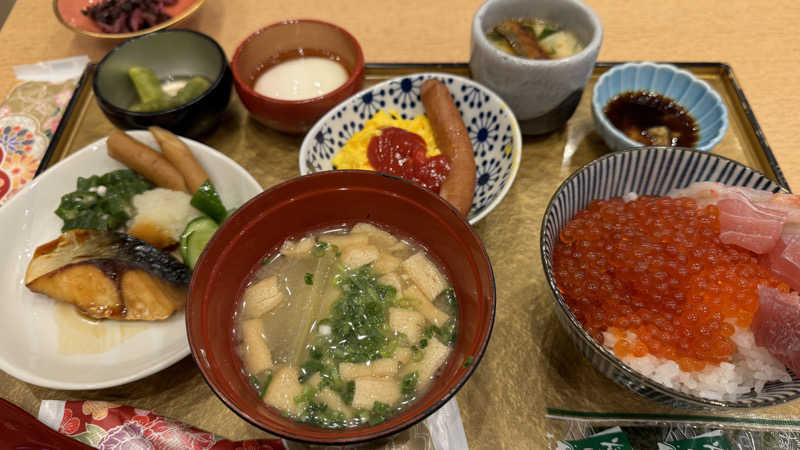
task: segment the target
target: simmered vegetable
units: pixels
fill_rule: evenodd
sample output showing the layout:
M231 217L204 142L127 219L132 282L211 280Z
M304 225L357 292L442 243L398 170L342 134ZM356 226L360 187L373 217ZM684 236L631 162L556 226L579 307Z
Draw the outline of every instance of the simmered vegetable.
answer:
M191 205L203 212L213 219L218 223L222 223L227 216L228 213L223 204L218 193L211 182L207 179L194 194L191 201Z
M160 81L152 69L139 66L134 66L129 69L129 76L138 94L139 101L130 106L130 111L141 112L154 112L174 108L189 102L198 97L212 85L206 78L199 76L192 77L178 91L174 96L168 95L164 90Z

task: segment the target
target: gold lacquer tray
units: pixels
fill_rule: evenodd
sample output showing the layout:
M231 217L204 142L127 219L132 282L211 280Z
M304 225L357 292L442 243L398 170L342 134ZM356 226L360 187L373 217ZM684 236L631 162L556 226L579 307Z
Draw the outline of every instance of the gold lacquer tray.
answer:
M565 433L563 422L546 418L548 409L583 411L590 415L609 412L630 413L689 414L663 407L621 388L592 368L560 327L551 307L552 298L541 267L538 247L540 222L548 200L562 180L579 167L609 151L594 129L590 111L591 90L598 77L614 63L598 63L576 112L564 127L548 135L524 138L522 160L516 181L503 202L474 228L485 244L493 265L497 289L497 310L493 336L483 361L457 396L468 441L472 448L543 448ZM137 382L98 391L57 391L29 385L0 372L0 395L35 415L41 399L91 399L108 400L148 409L235 440L267 436L237 417L210 391L190 357L171 367ZM236 95L221 122L221 126L203 141L245 166L265 188L298 175L297 156L302 137L292 137L267 129L251 119ZM789 188L729 66L718 63L677 63L709 83L720 94L728 109L730 127L713 152L735 159L762 172L784 186ZM113 131L113 125L106 119L92 97L90 68L85 76L41 170ZM383 64L367 66L367 85L414 72L443 71L469 76L466 64ZM388 444L389 448L432 448L427 429L419 425L405 432ZM717 413L721 415L755 418L800 417L800 401L752 412Z

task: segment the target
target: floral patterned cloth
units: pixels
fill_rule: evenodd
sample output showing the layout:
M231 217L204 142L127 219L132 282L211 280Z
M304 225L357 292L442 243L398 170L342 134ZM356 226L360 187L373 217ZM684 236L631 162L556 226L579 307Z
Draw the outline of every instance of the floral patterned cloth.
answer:
M65 401L63 407L63 412L58 431L92 447L104 450L197 450L205 449L222 450L287 450L282 441L278 439L233 442L187 425L155 414L146 410L99 401Z
M76 86L76 80L68 80L57 83L41 81L25 81L13 88L6 99L0 105L0 206L23 188L34 176Z

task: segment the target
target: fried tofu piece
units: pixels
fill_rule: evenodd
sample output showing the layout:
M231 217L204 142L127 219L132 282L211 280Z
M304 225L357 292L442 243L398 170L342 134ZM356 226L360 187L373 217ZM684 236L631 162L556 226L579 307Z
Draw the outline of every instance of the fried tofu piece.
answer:
M391 286L395 288L396 292L396 298L402 298L403 294L403 283L400 277L397 273L390 273L381 276L376 280L379 284Z
M410 344L417 344L422 337L424 329L425 317L420 313L416 311L402 308L389 308L389 325L392 330L396 332L405 334Z
M290 367L282 367L275 372L264 396L264 402L267 404L294 415L298 414L302 411L303 405L296 403L293 399L302 394L303 388L298 380L299 374L298 368Z
M371 362L358 364L343 362L339 364L339 373L342 379L347 381L365 377L373 377L378 378L395 376L398 371L398 364L393 358L382 358Z
M379 275L387 274L395 271L401 266L402 260L388 253L381 253L377 259L371 264L376 273Z
M411 361L412 356L412 352L410 348L406 347L400 347L396 349L394 354L392 358L400 364L401 366Z
M349 246L342 251L341 259L345 265L351 268L357 268L371 263L379 257L380 253L377 247L367 244L362 245L357 245Z
M412 362L404 366L400 374L402 376L415 371L418 373L418 389L424 389L433 378L438 370L445 361L450 353L450 348L442 343L436 338L432 338L428 340L428 345L424 350L424 355L422 360L418 362Z
M242 322L241 331L243 346L243 360L245 367L250 374L258 374L267 370L273 367L273 363L270 350L267 344L264 336L263 321L260 319L250 319Z
M419 312L429 321L437 326L442 326L449 319L449 315L439 309L424 295L420 289L419 289L414 285L405 289L402 296L405 298L413 299L412 306Z
M354 225L351 230L351 234L364 234L368 236L370 240L370 242L381 247L391 247L397 244L400 241L390 233L379 228L371 224L364 222Z
M418 252L413 255L401 263L403 270L425 295L429 299L433 299L447 288L446 279L436 266L421 252Z
M340 251L342 251L349 247L359 245L365 245L369 244L369 237L365 234L350 234L346 235L330 234L324 234L318 238L319 241L326 242L330 245L334 245L338 247Z
M401 391L400 384L395 379L389 378L359 378L355 380L355 390L352 405L355 408L371 409L376 401L392 406L396 404L401 398Z
M310 253L310 252L314 247L315 241L311 238L305 237L297 241L293 240L287 240L281 245L280 252L283 256L293 257L304 256Z
M245 291L243 298L244 302L243 317L246 319L258 318L270 311L284 301L285 297L278 284L277 276L271 276L249 286Z
M346 418L351 418L353 415L353 410L341 398L337 393L329 388L324 388L316 394L316 400L325 403L330 408L344 414Z

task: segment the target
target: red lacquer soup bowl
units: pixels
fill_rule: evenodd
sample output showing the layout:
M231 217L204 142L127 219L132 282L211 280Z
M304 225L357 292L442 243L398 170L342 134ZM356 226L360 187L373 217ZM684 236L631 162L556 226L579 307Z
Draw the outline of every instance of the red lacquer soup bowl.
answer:
M490 337L495 313L495 284L490 262L480 240L460 214L437 195L408 181L371 171L327 171L296 178L265 191L244 205L223 224L200 257L191 282L186 312L188 336L193 355L207 383L223 402L244 419L265 431L290 439L318 444L343 445L382 438L409 427L433 413L453 396L472 374L484 353ZM234 336L234 315L247 284L266 256L274 255L286 238L298 239L310 232L367 221L402 237L410 237L423 246L447 275L458 299L458 336L453 352L428 390L414 404L380 424L342 430L329 430L296 422L264 403L249 384L243 365L236 351L237 343Z

